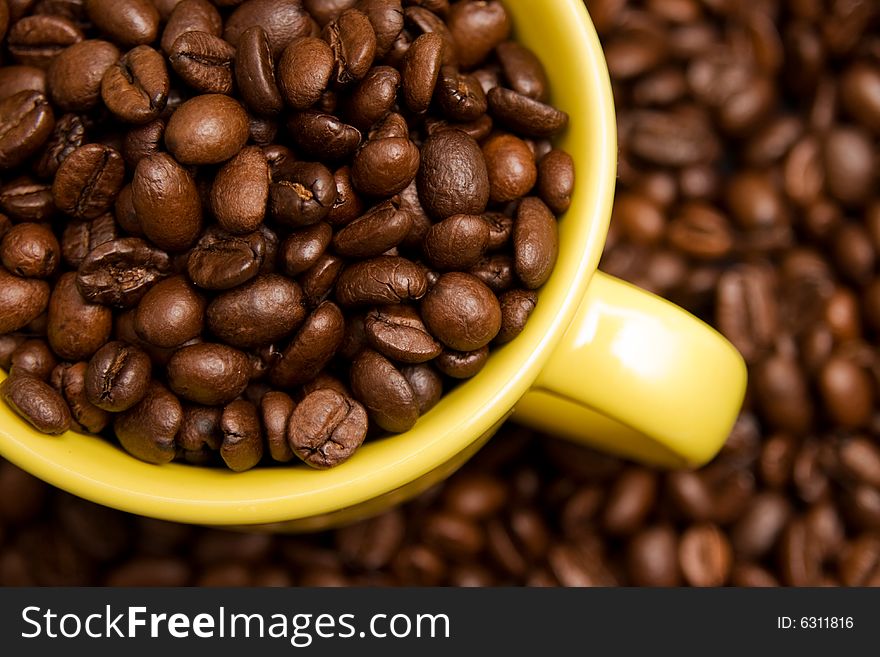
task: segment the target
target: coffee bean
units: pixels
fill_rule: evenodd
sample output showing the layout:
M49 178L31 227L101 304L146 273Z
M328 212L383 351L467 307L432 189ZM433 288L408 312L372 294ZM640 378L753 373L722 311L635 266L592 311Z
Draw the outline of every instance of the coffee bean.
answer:
M266 33L273 59L278 58L286 46L297 37L308 36L313 30L314 23L298 0L247 0L238 6L226 20L223 35L224 40L237 47L246 31L253 26L261 26Z
M458 131L448 130L431 135L422 146L421 161L417 178L419 197L424 208L433 218L441 220L456 214L480 214L485 210L489 197L489 181L485 161L477 143L470 137Z
M127 410L140 401L146 393L150 381L151 363L148 355L136 346L118 341L107 343L93 355L84 374L84 390L88 401L96 407L107 411L118 412Z
M286 103L294 109L301 110L311 107L318 101L328 85L334 69L334 54L327 42L314 37L301 37L291 42L285 49L278 63L277 73L279 88Z
M489 354L488 345L476 350L464 352L446 349L438 356L434 362L435 367L445 375L454 379L468 379L476 375L486 364Z
M682 252L694 258L705 260L718 260L729 254L734 245L734 238L728 222L725 217L709 205L698 202L692 202L683 206L669 225L667 235L670 244Z
M282 243L280 251L280 258L284 272L290 276L296 276L308 270L315 265L327 249L332 237L332 230L329 224L322 222L292 232Z
M45 178L52 178L55 174L62 161L83 144L85 136L85 128L81 117L74 114L64 114L56 123L52 133L45 145L45 149L34 169L38 177Z
M258 24L241 32L235 57L234 66L237 86L244 102L251 111L268 115L275 115L281 111L283 103L276 81L275 67L268 36L265 30Z
M529 197L520 202L513 230L513 239L516 273L529 290L537 288L546 282L553 270L558 254L559 245L555 218L545 204L539 198Z
M791 509L789 503L782 495L772 492L758 494L752 501L745 513L733 527L731 537L733 548L737 556L757 559L762 557L770 551L776 544L791 514Z
M868 373L852 360L841 356L833 356L823 366L819 375L819 388L826 409L836 424L844 428L853 429L865 426L870 422L874 405L874 385Z
M89 19L101 31L106 34L115 42L125 46L134 46L153 42L157 37L160 18L158 11L150 0L121 0L117 2L113 0L86 0L85 4Z
M10 228L3 236L0 245L0 256L3 266L12 274L23 277L46 278L52 275L58 267L61 249L57 239L50 229L42 224L30 223L20 223Z
M207 94L228 94L232 91L233 77L233 63L236 51L232 46L218 36L206 32L196 31L189 31L180 35L173 43L168 53L169 60L172 67L182 80L199 92Z
M219 449L222 442L222 434L220 426L222 408L199 406L184 406L181 426L175 439L177 447L184 451L186 460L191 462L191 455L208 453L209 455Z
M728 271L719 279L716 304L716 322L722 333L733 343L748 362L753 363L770 347L778 329L777 312L770 275L766 269L756 265L742 265Z
M354 395L366 408L371 421L381 428L396 433L406 431L412 427L418 418L418 407L412 389L406 379L394 365L379 353L365 348L353 361L350 373L351 384Z
M344 318L339 308L331 302L325 300L307 317L292 339L290 343L269 373L270 379L274 385L287 388L309 382L321 372L338 350L344 335Z
M266 441L272 459L279 462L288 462L295 456L287 440L287 429L290 417L296 407L296 403L286 393L279 391L270 391L263 396L260 402L261 422L265 432Z
M146 236L160 248L171 251L183 251L196 241L202 226L202 212L197 190L192 176L168 154L161 153L141 159L136 168L132 182L132 199L139 222ZM225 96L211 96L219 99Z
M418 148L405 136L398 137L372 138L362 145L355 156L351 171L351 179L354 186L358 191L371 196L382 197L392 196L400 192L410 184L420 170L420 156Z
M685 579L690 585L704 587L723 586L729 577L732 561L731 547L726 537L717 526L710 524L699 524L688 528L682 536L678 551L679 565Z
M631 468L624 471L616 480L608 495L603 515L603 524L607 532L618 535L627 535L636 531L650 511L655 497L658 483L656 475L647 469L639 468Z
M844 74L840 82L840 90L841 102L846 111L863 125L876 133L880 132L880 71L866 62L855 62Z
M422 267L402 257L390 256L380 256L375 258L355 263L345 267L339 276L336 287L336 296L341 305L348 307L359 305L392 304L421 299L427 293L427 283L425 271Z
M43 145L50 135L55 123L53 111L45 96L37 91L24 90L0 101L0 152L0 170L7 170L15 168L32 155Z
M442 275L433 288L429 291L421 305L422 316L430 332L447 346L458 351L473 351L486 345L498 334L501 324L501 312L498 300L489 288L473 275L457 272Z
M269 172L268 163L261 149L255 146L249 146L244 148L221 168L214 180L211 191L211 205L218 223L227 231L237 234L249 233L257 229L263 220L268 202L269 186Z
M238 287L218 295L207 307L207 325L211 332L228 344L240 348L249 348L274 342L292 333L305 319L306 313L302 291L298 284L278 274L261 275Z
M506 254L494 254L483 258L474 266L469 269L469 273L473 274L498 295L510 289L515 286L514 259Z
M172 115L165 132L165 142L170 152L179 163L186 164L213 164L223 162L231 158L241 150L248 138L248 123L246 113L238 102L222 94L205 94L193 98L183 103Z
M328 215L335 201L336 188L333 174L322 164L315 162L295 162L288 167L279 180L272 181L269 188L269 213L276 221L295 226L308 226L321 221Z
M397 70L389 66L373 66L366 75L353 89L347 107L347 117L351 124L361 130L366 130L385 117L393 108L401 81L401 75Z
M526 47L514 41L507 41L497 46L496 52L505 77L510 87L518 93L545 103L549 94L549 83L543 66L533 52Z
M291 448L298 457L311 466L320 469L336 466L348 459L361 444L366 436L367 426L367 414L363 406L353 399L348 398L333 390L323 389L311 393L303 399L293 412L289 420L287 437Z
M376 36L368 17L358 9L347 9L336 19L327 24L323 29L322 37L329 45L332 50L334 65L334 76L337 83L346 84L363 78L369 70L375 56L377 43Z
M422 113L426 111L431 100L439 78L444 44L443 39L438 35L431 33L424 33L414 40L403 59L402 82L404 100L408 108L415 113Z
M59 166L52 189L52 193L58 208L71 216L81 219L94 219L111 208L122 185L124 176L124 165L120 153L113 149L99 144L88 144L73 151Z
M13 23L6 40L10 53L19 64L44 68L49 65L56 56L67 47L83 40L83 34L72 21L61 16L45 15L33 15L24 17Z
M182 34L192 31L197 31L220 37L222 30L222 19L218 11L209 0L180 0L174 7L169 16L162 17L166 22L161 38L161 48L166 54L170 54L173 44Z
M521 333L537 303L537 296L533 291L525 290L511 290L500 295L499 300L501 311L501 327L495 339L495 344L504 344L511 341Z
M628 546L628 566L633 586L649 586L672 587L681 586L681 577L678 564L678 536L671 527L661 525L648 528L633 537Z
M139 238L121 238L107 241L92 249L79 267L76 283L82 295L91 302L114 306L129 307L137 304L151 286L171 273L171 261L167 254L151 246Z
M175 276L156 283L150 288L139 302L135 311L134 326L139 337L152 345L163 348L173 348L200 335L203 331L206 300L184 276Z
M59 434L65 432L70 427L71 419L69 410L64 400L51 386L37 378L27 375L18 374L4 379L0 384L0 397L18 414L30 424L43 433L52 434Z
M337 232L333 239L333 248L338 254L348 257L368 258L378 256L401 243L410 231L412 223L408 212L401 210L393 201L387 201L370 209L363 215Z
M361 143L361 134L356 128L341 121L338 117L315 110L307 110L293 115L288 122L288 128L296 144L304 153L310 157L324 161L338 161L349 158Z
M848 475L859 481L875 487L880 486L880 450L870 441L861 437L857 437L843 443L839 449L840 466Z
M365 336L370 345L386 357L402 363L422 363L437 357L441 351L441 347L428 332L417 311L410 306L388 306L371 310L366 316L364 322Z
M561 214L567 211L570 206L575 183L574 165L571 156L563 150L553 149L538 160L537 167L537 190L539 196L555 214Z
M131 50L106 70L101 81L101 96L108 109L122 121L139 124L147 123L159 117L165 108L169 93L169 78L164 59L158 52L145 44Z
M89 302L81 293L77 285L77 273L68 271L60 277L56 283L48 303L48 323L47 332L49 343L55 353L62 358L75 361L88 358L107 342L112 329L112 311L107 307Z
M443 393L443 383L437 372L428 364L418 364L401 367L400 371L406 379L413 391L420 415L424 414L436 405Z
M117 65L120 55L119 49L110 42L99 39L88 39L74 44L63 50L53 59L45 77L51 100L61 109L68 112L79 112L92 109L100 105L102 81L107 72Z
M782 537L780 548L782 581L791 586L814 586L818 582L820 574L820 567L818 546L812 541L807 529L806 523L801 519L796 519L789 523Z
M30 339L23 342L11 353L9 371L10 375L26 375L46 381L57 364L57 360L45 341L37 339Z
M518 134L535 137L550 137L562 131L568 125L568 115L564 112L546 104L511 90L500 87L495 87L488 92L487 96L489 109L494 119L499 121Z
M116 416L114 423L114 432L122 447L130 454L146 462L159 464L171 462L175 455L174 439L182 423L183 411L179 401L171 392L160 383L154 380L149 382L146 393L136 405Z
M491 51L508 38L511 28L511 21L502 3L495 0L483 1L474 1L468 0L451 6L447 23L455 44L460 65L467 70L484 59Z
M876 165L872 139L867 132L857 129L840 127L829 132L824 142L825 177L826 187L832 196L846 205L857 205L866 201L872 192L873 174Z
M490 231L489 225L482 217L474 215L454 215L430 227L424 239L424 252L430 263L439 270L455 270L466 269L476 264L484 254L489 245Z
M28 90L36 91L46 96L47 88L45 71L39 68L31 66L5 66L0 69L0 100L3 100L21 91Z
M86 393L86 378L88 365L85 361L73 364L61 363L53 371L50 378L51 385L61 394L69 409L72 418L71 428L77 431L95 434L101 433L110 422L110 414L90 402Z

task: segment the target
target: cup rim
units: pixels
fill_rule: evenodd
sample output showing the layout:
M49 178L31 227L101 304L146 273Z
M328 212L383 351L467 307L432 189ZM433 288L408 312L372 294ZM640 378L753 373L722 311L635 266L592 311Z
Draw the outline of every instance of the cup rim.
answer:
M572 120L561 144L576 160L577 183L570 210L560 222L560 258L522 335L495 351L483 372L451 391L408 432L366 443L350 460L330 470L316 471L304 466L259 467L244 473L172 463L160 466L140 462L106 439L69 432L61 436L47 436L34 430L4 404L0 404L0 454L18 466L53 485L94 502L144 516L188 523L237 526L283 522L334 513L408 486L448 462L506 418L537 377L572 320L599 262L610 218L616 175L617 152L615 113L608 72L600 42L582 0L559 0L536 11L530 0L506 0L517 36L537 51L563 44L578 57L562 58L568 75L579 80L579 85L554 86L553 102L569 112Z

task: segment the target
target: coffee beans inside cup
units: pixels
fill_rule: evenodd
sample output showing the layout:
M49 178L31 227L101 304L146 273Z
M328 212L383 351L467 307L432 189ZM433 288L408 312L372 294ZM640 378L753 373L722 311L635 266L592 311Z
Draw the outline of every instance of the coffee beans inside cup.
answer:
M146 461L222 464L237 472L265 463L299 460L321 469L346 461L369 436L406 431L455 383L479 373L494 346L513 340L524 327L559 253L556 218L570 205L574 182L573 159L548 141L567 127L568 115L552 106L546 72L533 53L513 39L511 18L498 0L452 2L249 0L236 5L195 0L156 4L143 0L89 0L82 4L42 3L11 13L0 79L0 364L10 375L0 386L3 399L38 430L55 434L70 429L112 436L131 454Z

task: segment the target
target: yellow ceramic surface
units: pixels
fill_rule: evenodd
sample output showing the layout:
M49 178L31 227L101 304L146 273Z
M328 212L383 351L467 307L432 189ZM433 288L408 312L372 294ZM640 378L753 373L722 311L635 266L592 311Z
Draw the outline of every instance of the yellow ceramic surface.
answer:
M366 444L346 464L324 472L301 466L261 468L240 474L179 464L158 466L142 463L103 439L71 433L58 437L45 436L29 428L4 405L0 405L0 451L8 459L50 483L93 501L142 515L192 523L222 525L263 525L268 529L309 530L347 521L401 501L440 480L462 464L517 406L518 417L531 424L652 463L697 465L709 459L724 441L743 397L746 373L740 357L716 333L672 305L596 272L610 215L616 172L615 120L608 76L600 45L581 0L505 0L514 20L516 37L533 49L545 64L552 86L552 101L571 115L570 127L559 144L574 156L578 184L571 208L560 224L561 248L558 263L523 334L495 352L480 375L453 390L410 431Z

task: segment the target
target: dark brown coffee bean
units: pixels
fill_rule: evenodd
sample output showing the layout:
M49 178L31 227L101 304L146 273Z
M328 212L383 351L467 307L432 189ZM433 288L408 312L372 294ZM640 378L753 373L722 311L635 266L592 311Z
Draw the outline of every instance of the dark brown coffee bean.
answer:
M427 293L427 280L424 268L402 257L388 256L380 256L375 258L348 265L340 274L336 287L336 297L340 304L347 307L360 305L395 304L422 298Z
M0 69L0 100L3 100L21 91L28 90L37 91L45 96L47 92L46 75L45 71L39 68L30 66L5 66Z
M689 256L703 260L715 260L725 257L732 249L735 241L728 222L725 217L709 205L698 202L692 202L683 206L667 228L667 239L672 246Z
M512 236L514 222L512 218L497 212L488 212L483 214L483 220L489 227L489 240L487 249L490 251L496 251L504 248L509 243Z
M251 111L271 116L280 112L283 106L282 98L276 82L275 67L268 36L265 30L258 24L241 32L236 53L234 66L237 86L244 102Z
M103 431L110 421L111 417L107 411L99 408L90 402L86 393L86 377L88 366L85 361L74 364L61 363L52 371L50 383L63 397L70 411L72 419L71 428L77 431L98 434Z
M75 150L82 145L85 137L85 127L80 116L73 114L65 114L57 121L51 135L47 141L42 154L34 168L34 172L41 178L52 178L63 160Z
M0 102L0 170L9 170L18 166L37 151L48 139L53 129L55 121L52 109L44 95L36 91L23 90L1 101Z
M400 371L406 379L412 389L419 410L419 414L423 415L436 405L443 393L443 386L442 379L430 365L426 363L401 367Z
M489 53L508 38L511 28L511 21L502 3L496 0L480 1L469 0L451 5L447 22L455 44L460 65L466 69L473 67L487 57Z
M174 392L184 399L204 405L218 405L230 402L243 392L249 380L250 368L246 355L240 351L221 344L201 343L182 347L174 353L167 366L169 385Z
M222 408L199 406L183 406L183 417L180 429L175 439L176 445L187 453L213 452L219 449L222 442L222 434L220 426Z
M342 259L326 253L319 257L313 266L301 275L299 280L309 306L314 307L329 296L344 265Z
M444 43L442 37L432 33L424 33L414 40L404 57L402 73L402 84L404 101L409 109L416 114L424 113L431 101L440 73Z
M472 138L459 131L449 130L433 134L424 142L421 153L421 164L417 178L418 191L422 206L434 219L441 220L456 214L480 214L485 210L489 197L489 182L486 164L479 146Z
M489 225L481 216L458 214L431 226L424 240L424 253L433 266L441 270L455 270L466 269L476 264L488 249L490 233Z
M207 0L179 0L169 15L162 18L167 21L163 30L160 43L162 51L169 54L175 41L184 33L192 31L199 31L219 37L222 31L222 19L217 9Z
M52 292L48 306L48 324L47 333L49 342L54 352L62 358L74 361L87 359L107 341L112 329L112 311L104 306L91 303L81 294L77 286L77 273L68 271L58 279Z
M316 162L296 162L289 165L280 180L273 181L269 188L269 213L276 221L293 226L308 226L322 221L329 213L335 200L336 189L334 176L326 166Z
M207 324L209 329L223 341L230 345L241 348L248 348L272 343L292 333L305 320L306 312L302 291L298 284L280 275L268 274L259 276L245 284L217 296L209 305L207 311Z
M156 380L150 382L146 393L139 403L115 417L114 424L114 432L122 447L133 456L145 461L158 464L171 462L176 454L174 439L182 423L183 411L179 401L171 392Z
M350 372L351 385L354 395L366 408L371 421L384 430L396 433L407 431L414 425L418 418L418 406L412 389L406 379L395 366L382 355L369 349L364 349L353 361Z
M334 76L337 83L346 84L363 78L370 68L376 53L376 36L369 19L363 12L355 9L347 9L336 19L327 24L323 29L322 37L329 45L332 50L334 62Z
M260 402L261 422L265 432L266 441L272 459L279 462L288 462L293 458L294 454L287 440L287 429L290 417L296 407L296 403L286 393L274 390L264 394Z
M494 119L499 121L518 134L534 137L550 137L562 131L568 125L568 115L564 112L546 104L523 95L511 90L500 87L495 87L488 92L487 96L489 109Z
M841 79L839 90L841 102L846 111L863 125L875 133L880 133L880 69L865 62L856 62L846 71Z
M444 67L441 71L437 83L435 95L437 102L445 117L452 121L463 122L475 121L485 114L488 104L485 94L478 80L471 75L461 73L450 67Z
M282 96L288 105L294 109L301 110L311 107L320 99L321 95L327 88L334 69L334 54L327 42L314 37L301 37L291 42L284 50L277 67L277 80Z
M57 268L60 260L61 248L56 237L49 228L42 224L30 223L22 223L11 227L3 236L0 245L0 255L4 267L11 273L17 276L37 278L45 278L51 276Z
M70 20L61 16L45 15L24 16L12 25L6 40L7 46L13 57L19 64L44 68L48 66L57 55L69 46L82 41L83 35L79 28Z
M23 342L15 348L11 355L9 370L9 375L28 375L44 381L48 381L50 374L57 364L57 360L46 342L39 339L30 339Z
M495 294L501 294L515 286L514 259L506 254L495 254L483 258L473 267L468 271L486 284Z
M282 354L280 359L270 371L270 379L273 384L287 388L309 382L320 373L336 353L342 343L345 325L342 313L334 303L325 300L307 317Z
M182 164L214 164L226 161L235 155L242 149L248 138L248 121L246 112L236 100L221 94L204 94L193 98L183 103L171 116L165 132L165 142L168 149L175 159Z
M559 544L551 547L547 557L550 568L557 581L565 587L575 587L614 586L617 582L608 567L603 556L595 546L583 545Z
M146 393L150 381L151 369L151 362L148 355L138 347L122 342L117 341L107 343L99 349L89 361L84 380L84 389L89 402L98 408L112 412L119 412L127 410L140 401Z
M791 509L787 500L780 494L774 492L760 493L753 499L745 513L737 522L732 529L731 536L732 545L737 557L741 557L758 559L766 554L774 547L786 525L791 514Z
M267 208L269 189L269 172L268 163L261 149L256 146L249 146L244 148L220 169L214 180L211 191L211 205L218 223L226 230L235 234L250 233L258 228L262 222Z
M9 219L19 222L43 222L51 220L57 211L51 193L51 186L36 182L28 177L24 176L15 179L0 188L0 208L7 214Z
M786 584L793 586L814 586L819 582L821 564L818 546L811 538L806 524L802 519L798 518L789 523L782 537L780 547L781 562L780 567L782 579Z
M513 229L513 239L516 273L529 290L537 288L545 283L551 274L557 258L559 246L556 221L549 209L541 200L535 197L528 197L520 203Z
M297 456L310 466L319 469L333 467L347 460L362 443L366 435L368 423L367 414L363 406L355 400L329 389L321 389L313 392L306 396L293 412L289 420L287 437L291 448Z
M833 356L823 366L819 375L819 388L826 410L837 426L848 429L854 429L866 426L870 422L874 407L874 385L870 376L859 364L848 358L841 356Z
M273 58L278 58L286 46L297 37L307 36L312 32L314 24L299 0L247 0L236 8L226 21L223 36L224 40L237 47L246 31L253 26L260 26L265 30Z
M165 122L161 119L156 119L141 126L132 127L126 134L122 146L122 154L127 166L134 169L140 160L146 157L157 154L164 146L164 138Z
M348 159L355 151L361 142L361 134L356 128L345 123L336 116L315 110L307 110L293 115L287 125L295 143L303 153L309 157L326 162Z
M549 92L549 83L543 65L533 52L526 47L514 41L507 41L497 46L496 52L505 77L510 87L518 93L542 102L546 102Z
M101 101L101 91L102 81L107 72L116 65L120 55L119 49L110 42L99 39L88 39L65 48L52 62L47 72L46 79L52 101L61 109L68 112L79 112L97 107Z
M196 31L189 31L180 35L173 43L168 55L171 66L184 82L197 91L203 93L229 94L232 90L233 80L233 65L236 49L218 36L206 32Z
M160 19L159 14L153 3L147 0L86 0L86 8L89 18L98 29L109 36L113 41L125 46L133 46L150 43L156 40Z
M296 276L308 270L315 265L324 253L329 245L332 237L332 230L327 223L322 222L295 231L288 236L280 246L280 260L283 271L290 276Z
M435 367L445 375L455 379L468 379L476 375L485 365L489 356L489 350L488 345L476 350L464 352L446 349L438 356L434 362Z
M532 152L523 141L512 135L500 133L483 143L482 149L488 172L490 187L490 200L497 202L505 202L520 198L531 190L537 179L537 170Z
M635 535L629 544L627 553L628 569L634 586L643 586L675 587L681 585L681 576L678 564L678 536L672 528L663 525L646 529Z
M729 270L718 280L716 306L716 323L723 334L736 346L747 362L754 363L770 347L779 327L771 273L761 266L744 264Z
M58 208L69 215L79 219L93 219L108 211L112 207L118 193L122 186L124 177L124 165L121 154L114 149L98 144L88 144L73 151L59 166L52 188L52 193Z
M202 226L202 209L195 182L190 174L168 154L160 153L143 159L137 164L132 182L132 199L139 222L146 236L160 248L171 251L183 251L196 241ZM211 96L219 99L226 96Z
M366 130L385 117L393 108L401 81L401 75L397 70L389 66L374 66L354 88L347 105L347 117L351 124L361 130Z
M511 290L500 295L499 300L501 311L501 327L495 339L495 344L504 344L511 341L520 334L525 327L529 318L537 303L537 296L535 292L528 290Z
M71 222L66 226L62 235L61 247L64 260L73 267L78 269L92 250L107 242L117 239L119 230L112 214L108 213L91 221Z
M498 334L501 324L501 312L498 300L489 288L473 275L459 272L444 273L426 296L421 305L422 316L430 332L451 349L462 351L473 351L485 346Z
M370 345L386 357L402 363L422 363L437 357L441 351L441 347L427 331L417 311L410 306L387 306L371 310L366 316L364 322L365 336Z
M109 110L122 121L141 124L155 120L165 109L168 98L170 82L164 59L159 53L149 46L143 45L131 50L106 70L101 81L101 98Z
M71 421L70 412L63 398L51 386L37 378L27 375L9 376L0 383L0 397L19 415L39 431L49 434L61 434L69 429Z
M680 569L686 581L692 586L707 587L723 586L728 580L732 564L732 551L726 535L716 526L711 524L692 525L685 531L679 544L678 555Z
M157 347L170 348L178 346L200 335L203 329L206 302L202 295L182 276L175 276L156 283L148 290L139 303L135 312L135 330L141 339Z
M857 437L843 443L839 448L838 454L840 466L847 475L858 481L876 487L880 487L880 451L868 438Z
M834 198L847 205L858 205L867 200L873 190L874 173L876 162L872 139L868 133L859 129L840 127L829 132L823 144L826 188Z
M539 159L537 166L537 190L540 197L557 216L567 211L570 206L575 183L575 174L573 161L570 155L564 151L555 148Z
M153 284L169 275L172 270L170 259L167 254L151 246L139 238L122 238L110 240L96 247L90 251L80 266L77 276L77 284L84 297L92 302L115 306L130 307L136 304Z
M347 526L336 533L336 545L343 558L348 562L369 570L375 570L387 567L402 545L406 534L406 522L404 514L399 509L393 509L376 517Z
M412 223L409 213L399 208L397 204L391 201L387 201L372 208L365 214L338 231L333 238L333 248L339 254L347 257L368 258L377 256L402 243L410 231Z
M351 179L354 186L358 191L371 196L382 197L392 196L402 191L412 182L420 168L420 156L418 148L406 137L371 138L358 151L352 164Z
M658 483L656 474L646 469L634 467L626 470L616 479L613 486L609 492L603 515L603 525L608 532L615 535L624 535L631 534L637 530L651 510L656 494Z

